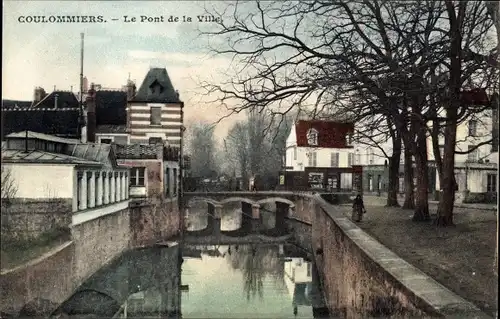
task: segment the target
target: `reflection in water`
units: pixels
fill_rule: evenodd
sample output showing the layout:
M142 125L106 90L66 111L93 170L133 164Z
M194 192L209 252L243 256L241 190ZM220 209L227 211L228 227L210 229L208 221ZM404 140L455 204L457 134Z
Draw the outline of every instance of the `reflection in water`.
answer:
M187 318L289 318L293 317L302 318L313 318L310 296L312 281L310 274L310 263L305 261L301 258L292 258L293 263L289 262L290 258L283 256L283 248L278 245L234 245L228 246L185 247L185 251L201 250L198 258L185 258L182 268L182 285L189 285L189 292L182 295L182 317ZM295 273L295 277L287 279L287 275L290 271Z
M312 265L300 257L304 254L290 246L274 244L249 244L228 246L208 245L178 245L168 248L151 248L127 252L108 266L101 269L81 286L74 295L61 305L54 314L54 318L143 318L308 318L313 318L313 307L318 304L315 300L323 299L318 295L314 277L311 273Z
M221 226L221 231L231 231L239 229L242 224L242 210L241 203L227 203L222 207ZM187 231L198 231L206 228L208 224L208 203L195 203L188 209L187 220ZM265 210L262 207L260 211L263 225L268 229L275 227L275 212Z

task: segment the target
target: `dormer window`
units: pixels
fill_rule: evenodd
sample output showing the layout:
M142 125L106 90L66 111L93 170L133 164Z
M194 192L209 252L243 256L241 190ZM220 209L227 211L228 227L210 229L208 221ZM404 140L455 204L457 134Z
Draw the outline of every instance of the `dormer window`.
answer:
M307 131L307 141L308 145L317 146L318 144L318 132L316 129L312 128Z
M162 93L164 89L162 85L156 80L150 85L149 89L150 87L151 94L158 94Z

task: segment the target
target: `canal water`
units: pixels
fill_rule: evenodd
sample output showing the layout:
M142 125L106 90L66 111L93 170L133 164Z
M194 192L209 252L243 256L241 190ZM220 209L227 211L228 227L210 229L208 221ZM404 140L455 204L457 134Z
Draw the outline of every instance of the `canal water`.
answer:
M256 243L245 243L237 245L227 245L185 244L181 243L170 243L170 247L155 247L127 252L108 266L100 270L79 288L76 293L58 308L52 317L57 318L313 318L319 317L317 310L324 309L323 300L314 265L310 260L307 251L291 243L260 244ZM223 230L237 229L241 219L238 206L227 210L223 216L221 225ZM206 215L202 214L201 209L191 211L189 215L190 230L206 228ZM272 213L262 219L268 227L273 227Z

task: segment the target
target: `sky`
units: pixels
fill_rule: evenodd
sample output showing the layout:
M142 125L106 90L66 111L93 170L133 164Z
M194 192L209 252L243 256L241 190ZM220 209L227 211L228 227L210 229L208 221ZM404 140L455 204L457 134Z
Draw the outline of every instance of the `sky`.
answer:
M204 6L223 5L223 2L167 1L29 1L7 0L3 2L3 46L2 99L32 100L34 87L41 86L49 93L54 89L79 91L81 33L85 33L84 58L84 74L90 83L101 84L103 88L120 89L130 77L139 86L150 67L166 67L174 86L185 103L186 125L193 121L204 120L215 122L228 112L215 103L207 103L212 97L204 96L199 84L202 80L217 83L230 63L230 58L210 55L207 39L199 36L199 30L205 30L214 25L209 22L198 23L197 15L205 13ZM53 16L73 15L103 16L105 23L20 23L28 16L44 16ZM221 139L237 118L233 116L217 126L216 135ZM164 22L140 22L142 16L151 18L163 16ZM179 17L179 22L167 22L170 16ZM129 21L135 16L138 22L125 22L125 15ZM183 22L183 16L192 18L192 22Z

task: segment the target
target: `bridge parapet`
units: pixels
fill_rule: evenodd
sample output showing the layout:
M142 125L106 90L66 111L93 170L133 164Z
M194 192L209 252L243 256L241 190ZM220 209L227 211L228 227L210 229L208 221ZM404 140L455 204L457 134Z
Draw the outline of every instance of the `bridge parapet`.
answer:
M246 191L242 192L188 192L184 193L184 202L188 207L198 202L205 202L214 205L222 205L235 202L244 202L253 205L260 205L273 202L280 202L288 204L292 208L296 205L296 201L301 198L314 196L312 192L271 191L261 191L257 192Z

